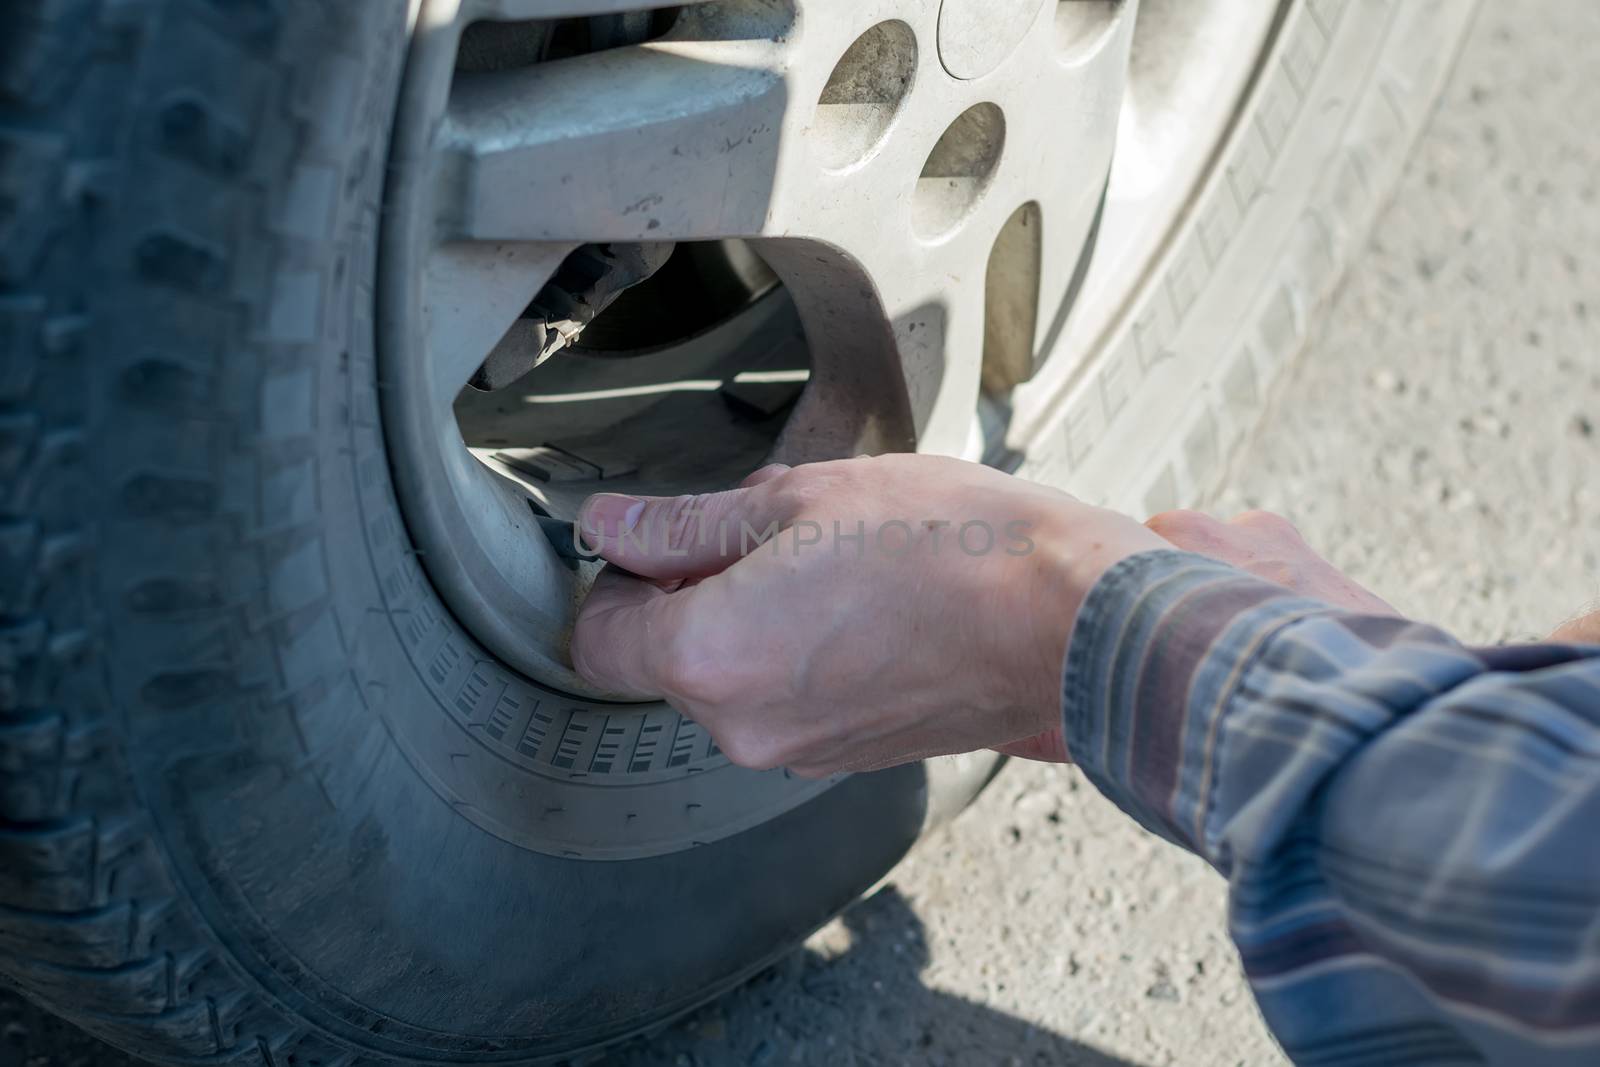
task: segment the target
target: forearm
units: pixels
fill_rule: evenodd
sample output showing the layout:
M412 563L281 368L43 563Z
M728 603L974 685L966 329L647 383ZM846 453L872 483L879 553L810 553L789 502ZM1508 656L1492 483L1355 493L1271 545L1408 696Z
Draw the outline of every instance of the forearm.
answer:
M1350 614L1291 594L1200 557L1156 552L1122 562L1090 593L1069 646L1063 684L1067 747L1099 788L1148 827L1210 859L1232 882L1231 923L1252 981L1281 987L1336 961L1378 957L1439 999L1465 1010L1505 1014L1521 1025L1565 1032L1600 1023L1600 967L1589 926L1600 907L1600 851L1592 845L1600 801L1600 649L1554 646L1472 651L1432 628L1393 618Z

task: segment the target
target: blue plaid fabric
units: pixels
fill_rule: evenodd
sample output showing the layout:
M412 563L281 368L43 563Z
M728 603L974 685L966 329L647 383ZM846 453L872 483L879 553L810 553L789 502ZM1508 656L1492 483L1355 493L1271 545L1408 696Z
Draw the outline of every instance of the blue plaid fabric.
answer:
M1203 557L1165 550L1127 558L1102 577L1080 612L1064 663L1063 702L1067 748L1096 787L1149 830L1203 856L1230 882L1229 926L1263 1015L1290 1058L1301 1067L1500 1064L1522 1067L1600 1066L1600 647L1548 644L1473 649L1419 622L1335 610Z

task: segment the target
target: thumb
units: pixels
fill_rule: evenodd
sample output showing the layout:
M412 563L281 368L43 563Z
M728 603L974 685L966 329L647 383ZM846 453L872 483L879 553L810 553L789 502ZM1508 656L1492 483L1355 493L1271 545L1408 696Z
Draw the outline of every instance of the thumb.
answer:
M754 478L739 488L718 493L665 497L646 497L599 493L585 502L580 513L580 526L585 539L603 558L639 575L662 580L703 578L720 572L739 558L769 540L790 521L788 498L781 488L783 471L758 481Z
M680 628L677 618L689 594L672 594L654 584L608 570L600 573L578 616L569 646L572 662L579 675L592 684L613 694L636 698L659 698L664 694L661 686L662 664L670 637Z

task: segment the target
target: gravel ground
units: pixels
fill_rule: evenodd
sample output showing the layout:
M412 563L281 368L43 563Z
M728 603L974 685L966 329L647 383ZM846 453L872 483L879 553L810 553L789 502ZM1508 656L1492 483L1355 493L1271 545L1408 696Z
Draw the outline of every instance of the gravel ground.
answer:
M1584 77L1600 45L1600 6L1590 0L1487 4L1437 115L1421 140L1401 190L1239 467L1219 511L1265 506L1294 517L1314 545L1406 611L1481 642L1543 633L1600 594L1600 318L1600 139L1600 100ZM1222 883L1200 862L1138 831L1070 770L1013 764L967 814L919 847L881 891L815 936L801 953L643 1048L607 1060L628 1067L882 1063L1226 1067L1283 1063L1259 1020L1224 931ZM0 993L0 1067L124 1067L131 1062Z

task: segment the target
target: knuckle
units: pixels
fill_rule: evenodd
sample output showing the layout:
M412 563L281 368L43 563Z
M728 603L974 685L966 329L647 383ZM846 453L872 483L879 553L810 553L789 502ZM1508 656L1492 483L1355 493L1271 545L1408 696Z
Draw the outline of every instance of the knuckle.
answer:
M658 521L659 535L667 552L683 552L695 547L702 518L708 513L709 497L703 494L692 494L674 498L665 504Z
M660 683L667 692L693 704L704 703L704 694L708 687L706 683L706 672L702 661L687 659L681 656L669 656L660 672Z
M785 519L808 513L816 507L822 496L817 479L810 476L795 477L790 475L772 483L772 496L778 512Z
M734 765L753 770L770 770L783 765L783 754L778 747L765 738L749 730L736 728L724 732L716 738L720 749Z
M707 656L696 646L680 637L668 652L659 670L659 682L667 692L682 699L685 703L701 708L721 706L737 694L731 690L726 670L714 659Z
M1276 513L1260 509L1252 509L1239 514L1231 520L1230 525L1266 532L1297 534L1297 528L1287 519Z
M602 680L595 667L598 638L596 626L592 619L586 616L580 616L574 628L570 643L569 652L574 669L583 679L591 684L599 684Z
M1213 533L1219 524L1214 518L1202 512L1186 509L1179 509L1160 513L1147 520L1146 526L1159 535L1174 541L1188 540Z
M845 460L811 465L794 469L770 484L774 509L780 518L787 520L821 511L842 493L857 489L869 481L870 475L863 465L851 460Z
M1294 590L1301 588L1302 584L1300 570L1287 561L1279 559L1268 559L1257 562L1249 568L1250 572L1263 580Z
M780 479L790 473L792 469L789 465L779 462L772 462L761 467L746 479L747 483L759 484Z

